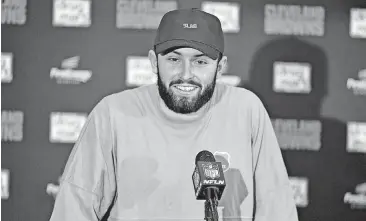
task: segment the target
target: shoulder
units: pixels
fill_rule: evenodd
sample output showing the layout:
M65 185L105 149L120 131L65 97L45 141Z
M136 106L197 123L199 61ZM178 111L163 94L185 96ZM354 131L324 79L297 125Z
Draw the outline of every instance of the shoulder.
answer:
M149 99L152 90L154 85L146 85L148 86L143 86L114 93L108 95L102 98L96 106L96 109L100 109L99 106L103 107L103 109L108 109L109 112L113 114L113 113L117 112L119 113L134 114L141 112L142 108L146 104Z
M129 89L114 93L108 95L103 98L103 100L109 104L118 103L128 102L136 99L136 97L145 92L146 92L151 85L147 85L149 86L143 86L131 89Z
M240 109L244 109L248 110L262 108L263 104L261 100L255 93L248 89L240 87L236 87L228 85L221 85L218 87L221 87L220 90L224 91L224 96L228 99L230 103L235 103Z

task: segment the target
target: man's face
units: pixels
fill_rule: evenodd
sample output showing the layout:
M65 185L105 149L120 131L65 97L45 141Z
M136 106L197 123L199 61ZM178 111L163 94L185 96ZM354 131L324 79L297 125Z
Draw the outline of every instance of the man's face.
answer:
M216 79L218 71L218 60L214 60L205 55L201 52L192 48L180 48L163 55L159 54L157 60L158 87L160 96L164 101L168 108L175 112L185 114L198 111L200 108L210 100L214 92Z

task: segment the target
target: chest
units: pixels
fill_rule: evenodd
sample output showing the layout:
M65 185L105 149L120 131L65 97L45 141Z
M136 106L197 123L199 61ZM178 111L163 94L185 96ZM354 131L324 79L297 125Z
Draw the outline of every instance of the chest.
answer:
M235 123L222 123L210 122L210 124L184 130L161 125L149 119L139 120L130 118L127 123L127 129L121 130L116 130L117 164L117 175L118 197L116 204L117 209L114 213L116 217L146 218L147 217L164 218L203 219L203 201L196 201L192 181L192 176L196 154L202 150L208 150L215 155L216 161L221 161L224 169L228 186L226 195L220 204L233 203L232 197L237 193L247 196L252 186L250 132L245 127ZM241 203L239 199L235 208L239 211Z

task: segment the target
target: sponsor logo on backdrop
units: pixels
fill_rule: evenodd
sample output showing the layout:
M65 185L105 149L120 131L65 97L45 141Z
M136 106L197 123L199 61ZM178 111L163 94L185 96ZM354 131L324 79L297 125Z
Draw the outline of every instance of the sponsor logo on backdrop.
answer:
M307 178L303 177L289 177L290 185L292 188L294 195L295 202L297 207L307 207L309 202L308 195L309 197L308 190L308 184L309 182Z
M347 125L347 152L351 152L366 153L366 122L348 122Z
M12 61L13 63L13 57L12 53L1 53L1 82L4 83L8 83L12 82L13 78L13 72L12 68L13 66Z
M62 61L61 66L61 68L52 68L50 72L50 78L52 79L56 79L57 84L76 84L85 83L91 78L92 74L93 73L89 70L74 70L79 67L80 60L80 56L74 56L76 57L71 57Z
M214 15L218 17L221 23L222 28L224 33L225 32L229 32L236 33L240 31L240 4L236 3L222 2L212 2L206 1L208 2L202 2L202 10L206 12Z
M119 28L148 29L157 29L158 26L163 15L169 11L177 9L177 1L157 0L152 1L150 0L116 0L116 27Z
M53 26L58 27L89 27L91 24L91 0L54 0L53 9Z
M1 12L2 24L17 25L24 25L26 21L27 17L27 0L2 0L2 8Z
M311 85L311 65L308 63L284 62L274 62L273 69L273 91L281 93L310 93L312 88Z
M23 139L23 129L24 117L24 113L20 111L11 111L3 110L1 114L1 139L2 141L13 142L21 142Z
M157 81L157 75L152 72L151 64L148 58L149 57L132 56L128 56L127 59L127 68L126 85L129 86L139 86L151 84L155 84Z
M242 79L238 76L234 75L225 75L227 74L223 75L219 78L217 78L216 82L229 85L234 86L238 86L240 84L241 80Z
M227 63L224 67L224 69L222 71L222 75L216 79L217 84L218 83L225 84L233 86L237 86L241 83L241 79L240 76L229 74L228 69L229 71L229 67Z
M366 8L352 8L350 12L350 30L349 28L350 36L353 38L366 38Z
M87 113L59 112L52 112L50 116L50 143L75 143L77 140L81 132L83 127L87 120Z
M355 96L356 95L362 95L366 96L366 69L362 69L364 70L360 70L358 74L358 79L349 78L347 81L347 89L352 90Z
M345 194L344 199L344 203L346 204L350 204L351 209L366 209L366 183L360 183L362 184L358 184L355 189L355 194L348 192Z
M279 145L280 145L281 149L288 150L300 150L319 151L321 147L321 138L322 126L320 121L316 120L308 120L286 119L271 119Z
M1 199L8 199L10 194L9 195L10 178L10 173L8 169L3 169L2 167L1 172Z
M266 4L265 7L264 30L266 34L271 35L286 35L309 36L324 36L324 29L325 11L324 7L320 6L293 5L284 5Z

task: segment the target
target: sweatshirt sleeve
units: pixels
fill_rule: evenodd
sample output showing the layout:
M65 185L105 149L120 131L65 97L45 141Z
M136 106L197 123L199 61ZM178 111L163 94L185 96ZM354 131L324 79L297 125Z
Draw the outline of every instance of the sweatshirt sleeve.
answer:
M266 221L270 220L293 221L298 221L297 211L287 172L277 140L268 114L262 102L257 97L256 104L252 111L252 140L253 162L254 190L255 202L254 221Z
M114 157L113 152L113 135L110 122L108 107L104 99L98 103L89 115L87 120L72 150L68 159L61 179L59 192L56 198L50 221L93 221L100 220L107 211L113 200L116 187L113 164Z

